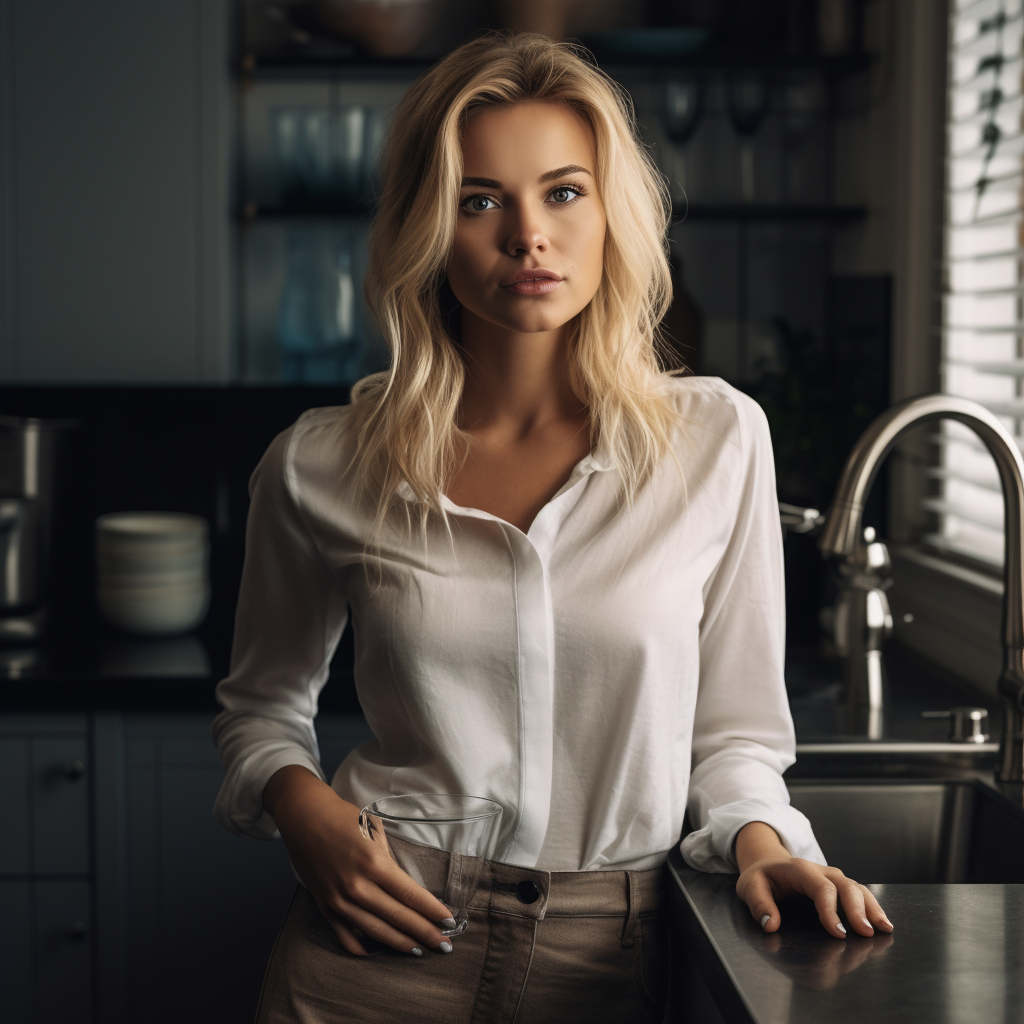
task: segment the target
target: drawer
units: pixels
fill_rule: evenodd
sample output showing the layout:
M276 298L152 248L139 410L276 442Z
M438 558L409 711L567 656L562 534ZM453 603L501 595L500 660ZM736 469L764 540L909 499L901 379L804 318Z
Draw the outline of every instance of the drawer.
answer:
M85 875L90 872L89 801L89 767L87 736L0 736L0 820L0 875L57 874Z
M32 871L38 874L89 874L90 868L89 800L90 781L88 743L86 736L78 737L36 737L31 740L32 795L31 800Z
M0 880L0 991L3 1001L3 1021L7 1024L87 1024L93 1019L91 965L93 940L90 912L90 886L86 880L20 880Z

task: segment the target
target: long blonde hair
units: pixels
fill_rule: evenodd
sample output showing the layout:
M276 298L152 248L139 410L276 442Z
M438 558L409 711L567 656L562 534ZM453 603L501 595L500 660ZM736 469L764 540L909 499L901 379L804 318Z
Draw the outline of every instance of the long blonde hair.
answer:
M361 379L351 390L358 431L356 460L363 482L379 497L376 536L404 479L421 508L424 525L431 510L447 521L440 498L457 462L457 412L466 375L455 326L458 309L444 273L454 240L462 171L461 133L470 116L480 108L530 101L559 101L578 114L593 131L597 158L596 182L606 214L603 278L593 299L577 316L571 342L571 384L590 414L592 446L600 436L622 478L624 499L630 503L667 448L676 416L656 354L668 352L659 326L672 300L667 237L672 205L667 183L641 142L629 93L597 67L588 51L578 44L556 42L542 34L492 31L455 49L414 83L397 106L383 149L377 212L370 231L369 264L363 290L392 355L390 369Z

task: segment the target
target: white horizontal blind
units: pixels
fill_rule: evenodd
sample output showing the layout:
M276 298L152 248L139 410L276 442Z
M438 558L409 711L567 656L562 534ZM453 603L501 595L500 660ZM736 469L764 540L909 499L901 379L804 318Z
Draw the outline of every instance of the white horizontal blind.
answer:
M1024 0L955 0L951 28L946 253L947 289L944 298L942 365L944 391L980 402L999 416L1020 444L1024 422L1024 212ZM941 447L940 467L929 471L940 480L939 497L925 499L926 508L938 514L939 529L927 540L946 550L1001 566L1003 557L1003 504L995 463L973 433L962 425L944 421L934 439Z

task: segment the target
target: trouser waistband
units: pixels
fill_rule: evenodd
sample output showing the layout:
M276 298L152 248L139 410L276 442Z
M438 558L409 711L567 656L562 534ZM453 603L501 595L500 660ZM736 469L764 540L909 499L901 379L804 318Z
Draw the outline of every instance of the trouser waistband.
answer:
M492 861L483 861L478 888L469 907L542 920L547 916L620 916L660 909L665 898L665 867L642 870L597 870L568 872L533 869Z

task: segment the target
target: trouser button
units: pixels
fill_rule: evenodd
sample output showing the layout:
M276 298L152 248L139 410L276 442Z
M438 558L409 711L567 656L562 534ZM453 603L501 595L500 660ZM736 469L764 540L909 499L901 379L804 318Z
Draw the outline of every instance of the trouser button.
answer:
M523 880L518 885L516 890L519 901L525 904L531 904L537 901L540 896L540 891L537 885L531 880Z

